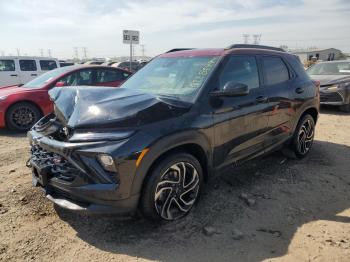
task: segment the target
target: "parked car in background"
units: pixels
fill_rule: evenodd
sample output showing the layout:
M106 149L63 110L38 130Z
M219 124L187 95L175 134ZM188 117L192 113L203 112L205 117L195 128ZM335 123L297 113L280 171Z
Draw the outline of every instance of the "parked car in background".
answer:
M156 221L164 220L169 221L178 219L188 214L198 198L204 184L226 167L284 147L290 148L298 158L303 158L309 153L312 146L319 107L319 87L306 73L298 57L276 48L252 45L233 45L224 49L198 49L166 53L155 58L117 89L108 88L102 92L96 88L73 87L64 89L55 88L49 92L55 104L55 112L41 119L28 134L32 146L29 164L32 168L33 184L42 187L46 192L47 198L61 207L83 212L128 213L140 209L146 217Z
M59 61L60 67L69 66L75 65L75 63L73 62Z
M346 112L350 112L350 61L346 60L341 61L337 60L339 61L321 62L316 64L310 67L307 72L312 79L320 80L320 103L326 105L330 105L339 106L340 110Z
M82 86L106 86L117 87L123 83L132 73L122 69L100 66L85 66L77 65L58 68L44 74L21 86L13 86L0 89L0 127L7 127L12 130L23 131L27 130L43 116L53 111L53 105L49 98L48 92L51 88L56 87L73 86L77 85Z
M0 56L0 88L6 86L25 84L26 83L44 73L50 70L60 67L60 65L57 59L49 57L40 57L18 56Z
M85 65L101 65L105 62L103 61L88 61L83 63Z
M111 64L110 66L124 69L128 70L134 73L135 72L139 70L140 68L140 63L136 61L132 61L131 64L131 71L130 68L130 62L128 61L124 61L126 62L119 62Z
M117 62L114 61L107 61L109 62L105 62L100 65L106 66L110 66L115 63Z

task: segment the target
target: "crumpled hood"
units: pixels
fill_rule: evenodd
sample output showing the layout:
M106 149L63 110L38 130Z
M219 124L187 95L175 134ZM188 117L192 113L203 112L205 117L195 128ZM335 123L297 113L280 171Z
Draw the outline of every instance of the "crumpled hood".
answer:
M338 83L345 82L349 81L350 83L350 75L310 75L310 78L320 81L321 86L334 84Z
M71 128L107 128L134 127L146 124L171 118L188 111L189 105L175 102L175 103L136 90L120 88L94 87L81 87L59 87L52 89L49 93L51 99L54 103L56 117L65 125Z

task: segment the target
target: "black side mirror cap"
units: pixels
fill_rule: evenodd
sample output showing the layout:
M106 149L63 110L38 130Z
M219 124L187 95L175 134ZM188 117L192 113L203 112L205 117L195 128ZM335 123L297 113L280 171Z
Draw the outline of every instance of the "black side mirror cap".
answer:
M249 94L249 89L247 85L242 83L237 83L232 81L228 81L224 86L222 90L217 91L213 91L210 93L210 96L220 97L223 96L229 97L240 96L244 96Z

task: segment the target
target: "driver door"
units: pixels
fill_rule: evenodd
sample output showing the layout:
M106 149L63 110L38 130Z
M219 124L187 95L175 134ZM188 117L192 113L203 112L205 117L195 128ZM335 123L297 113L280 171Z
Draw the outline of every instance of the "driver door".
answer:
M224 97L212 98L214 130L214 165L219 168L226 165L264 153L264 134L268 124L268 116L265 111L267 107L267 99L263 96L260 86L260 75L257 61L254 55L230 55L217 80L219 87L222 89L225 84L230 81L247 85L249 89L249 94L243 96L231 97Z

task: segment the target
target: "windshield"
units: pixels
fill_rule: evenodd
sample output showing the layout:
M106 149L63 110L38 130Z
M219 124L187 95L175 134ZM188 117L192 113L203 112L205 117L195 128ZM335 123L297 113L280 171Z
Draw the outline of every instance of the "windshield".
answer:
M316 64L308 69L307 72L310 75L350 75L350 61L348 62L336 62L324 63Z
M149 93L160 96L165 96L187 102L193 102L197 93L205 80L214 67L219 58L218 56L212 57L214 56L206 57L202 56L200 57L160 57L153 60L134 75L123 84L122 88L138 89L145 93Z
M47 72L34 79L30 81L21 87L30 88L39 88L50 82L50 81L71 70L73 69L70 67L61 67L63 68L58 68Z

